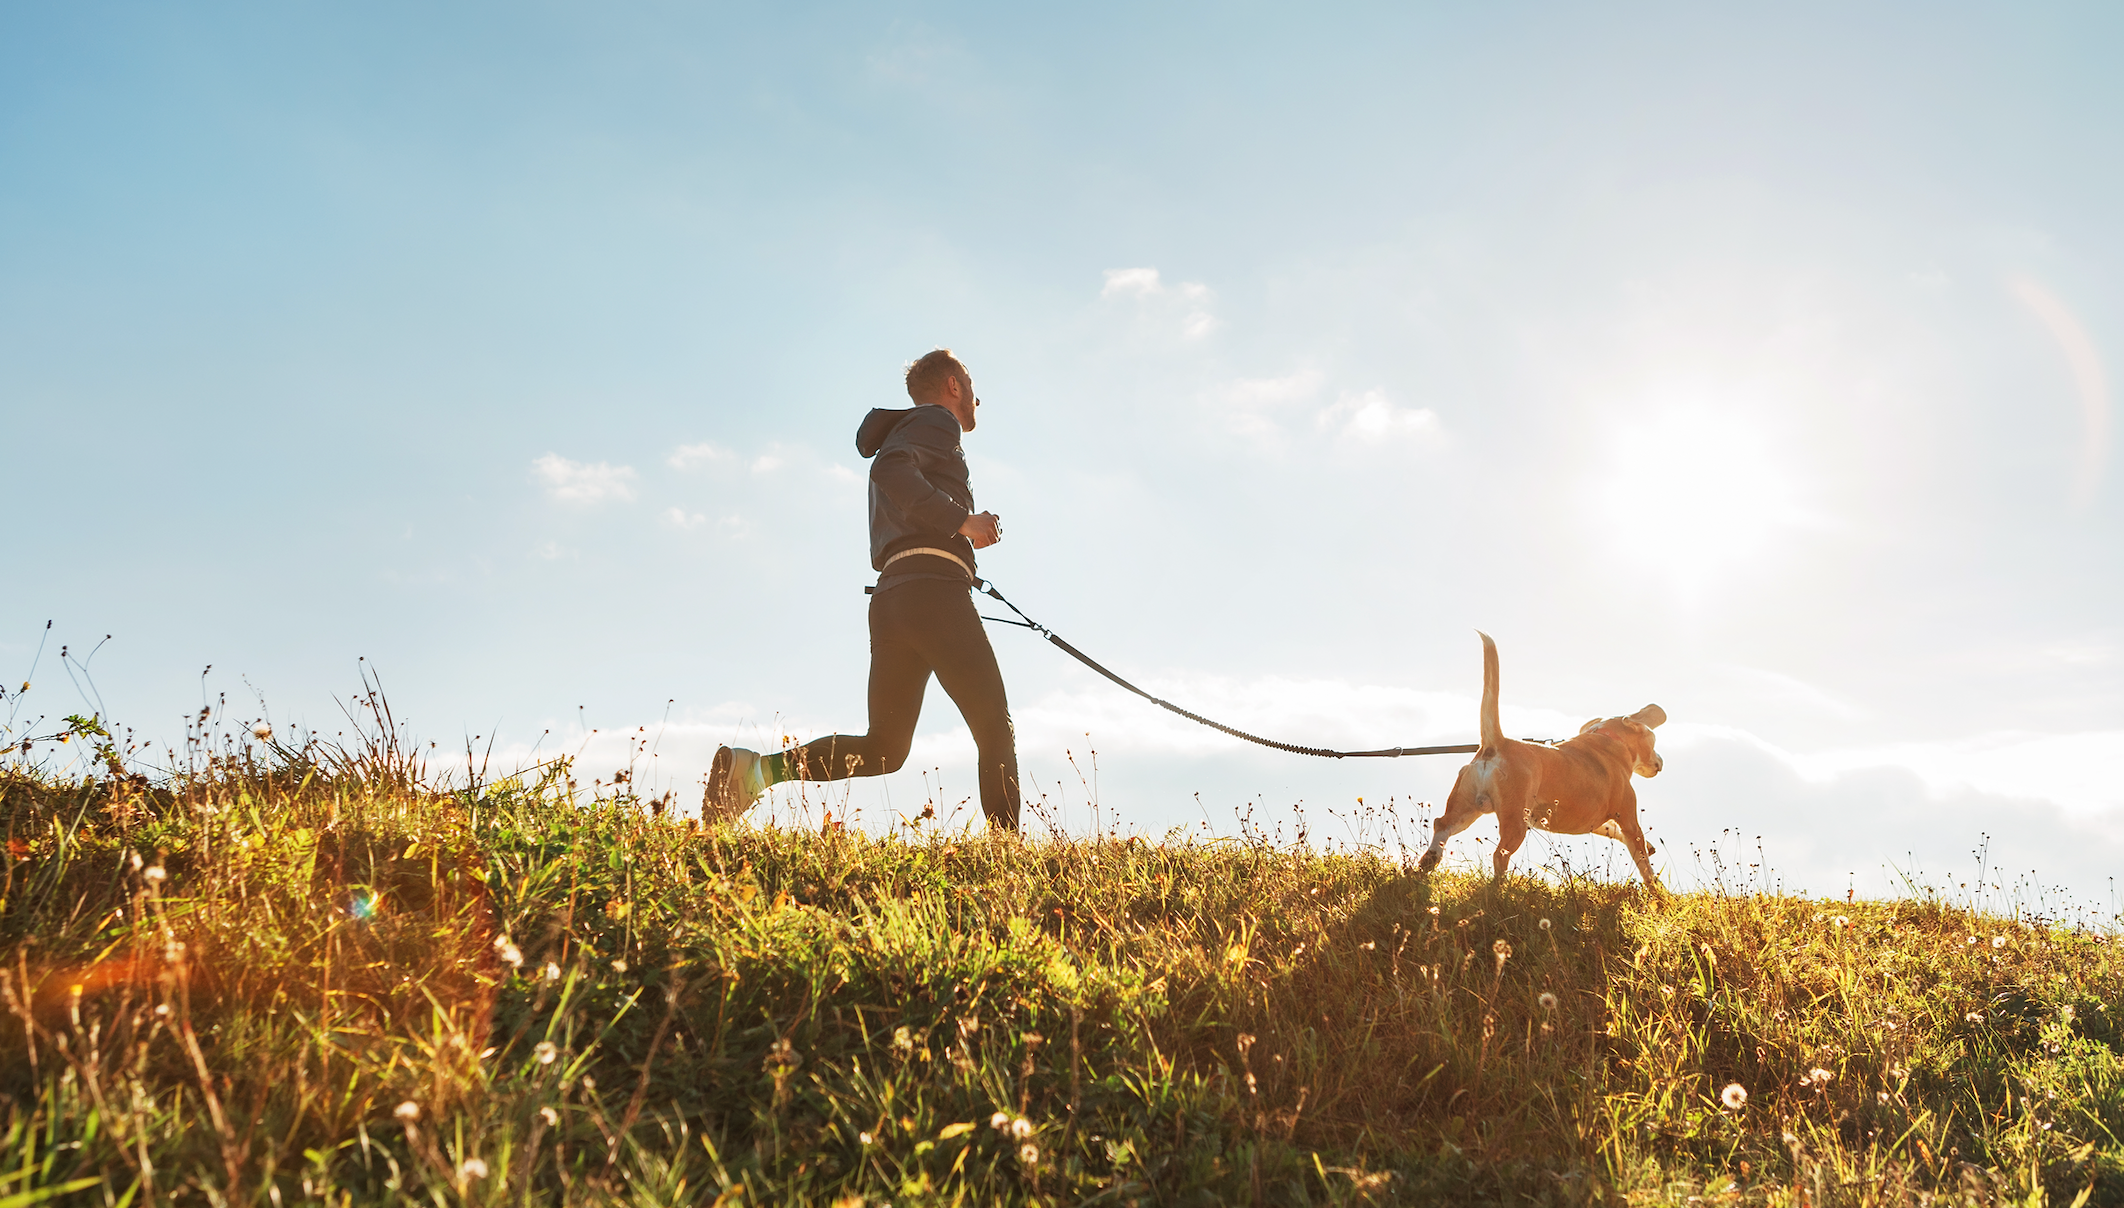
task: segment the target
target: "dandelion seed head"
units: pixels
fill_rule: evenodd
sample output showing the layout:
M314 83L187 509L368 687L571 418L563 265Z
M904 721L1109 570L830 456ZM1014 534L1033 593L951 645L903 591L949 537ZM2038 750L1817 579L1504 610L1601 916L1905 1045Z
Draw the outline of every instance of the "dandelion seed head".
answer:
M1720 1099L1723 1106L1728 1110L1737 1111L1743 1108L1747 1099L1747 1090L1738 1082L1729 1084L1721 1091Z
M540 1065L550 1065L558 1058L559 1051L556 1045L549 1041L541 1041L533 1048L534 1056Z
M2008 937L2003 934L1993 936L1992 945L1995 949L2004 947L2008 942Z
M1018 1153L1020 1162L1027 1166L1037 1165L1040 1155L1038 1148L1034 1144L1027 1143L1020 1147Z
M1538 923L1539 929L1546 932L1552 930L1552 921L1545 917L1540 919Z
M1849 917L1842 915L1836 915L1832 921L1835 928L1840 929L1847 927L1850 923Z
M1976 946L1980 941L1978 936L1971 935L1966 938L1966 946Z
M1028 1118L1019 1117L1012 1120L1010 1126L1010 1134L1013 1138L1022 1140L1031 1136L1034 1131L1034 1126Z
M273 727L267 722L261 720L253 725L251 732L255 738L261 741L269 741L273 735Z
M1834 1077L1833 1073L1825 1068L1815 1067L1808 1072L1808 1080L1815 1085L1824 1085Z
M992 1129L999 1131L1006 1129L1009 1125L1011 1117L1007 1112L997 1111L991 1117L989 1122Z
M1538 1003L1544 1011L1553 1012L1558 1008L1559 1000L1553 992L1544 991L1538 998Z

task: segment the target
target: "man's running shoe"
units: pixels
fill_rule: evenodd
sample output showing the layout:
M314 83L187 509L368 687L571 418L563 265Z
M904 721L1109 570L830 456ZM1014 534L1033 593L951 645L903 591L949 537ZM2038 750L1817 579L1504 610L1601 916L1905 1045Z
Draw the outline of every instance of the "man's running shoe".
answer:
M712 823L734 819L745 812L766 790L760 755L748 749L720 746L712 762L703 803L703 821Z

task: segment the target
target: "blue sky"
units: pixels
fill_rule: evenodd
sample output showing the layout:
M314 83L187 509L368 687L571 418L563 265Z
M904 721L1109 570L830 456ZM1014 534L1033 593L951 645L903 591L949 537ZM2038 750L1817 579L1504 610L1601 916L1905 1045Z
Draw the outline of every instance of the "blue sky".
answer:
M1951 885L1988 833L1992 861L2105 907L2124 856L2124 577L2114 437L2124 258L2124 87L2102 59L2124 21L2105 5L1142 7L383 5L19 7L0 15L0 389L13 502L0 657L28 669L44 624L76 653L112 633L92 672L112 715L170 739L202 692L331 734L365 657L415 730L445 747L495 735L507 757L580 751L587 776L626 761L625 734L654 738L660 783L694 783L716 743L860 728L866 647L860 415L899 402L903 363L937 344L966 356L986 404L968 449L978 498L1006 523L983 568L1029 612L1148 688L1243 727L1320 745L1455 741L1473 732L1481 627L1501 644L1508 731L1540 738L1657 700L1669 771L1639 788L1670 878L1696 876L1691 848L1756 849L1796 888L1883 893L1910 864ZM1317 834L1350 837L1326 811L1441 800L1456 761L1331 764L1241 748L1119 694L1026 633L996 631L1028 768L1059 822L1086 829L1092 748L1102 820L1149 832L1309 810ZM971 741L937 692L907 771L842 792L780 790L772 816L854 812L869 823L970 795ZM48 650L19 719L81 705ZM1589 838L1527 853L1607 867L1613 845Z

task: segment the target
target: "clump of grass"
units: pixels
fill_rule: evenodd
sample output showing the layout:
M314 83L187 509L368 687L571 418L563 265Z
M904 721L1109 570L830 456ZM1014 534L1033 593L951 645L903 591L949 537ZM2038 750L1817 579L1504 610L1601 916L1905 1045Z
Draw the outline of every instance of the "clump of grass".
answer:
M1416 878L1377 852L1241 841L920 836L699 827L627 796L582 799L559 762L529 776L443 791L389 737L347 753L238 742L165 777L0 775L7 844L0 880L0 1201L132 1202L981 1203L1475 1202L1976 1203L2041 1196L2124 1204L2124 968L2113 936L1920 900L1827 905L1785 896L1704 894L1660 898L1587 878Z

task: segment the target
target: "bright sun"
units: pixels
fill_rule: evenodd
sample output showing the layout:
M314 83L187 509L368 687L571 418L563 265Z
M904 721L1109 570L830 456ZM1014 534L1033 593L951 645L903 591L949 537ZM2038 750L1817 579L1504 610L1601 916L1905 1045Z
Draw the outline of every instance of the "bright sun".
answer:
M1698 411L1677 411L1621 433L1614 448L1610 471L1597 487L1599 509L1630 537L1630 551L1666 569L1685 593L1694 593L1736 566L1761 554L1772 537L1802 520L1790 475L1781 466L1765 433L1736 417Z

